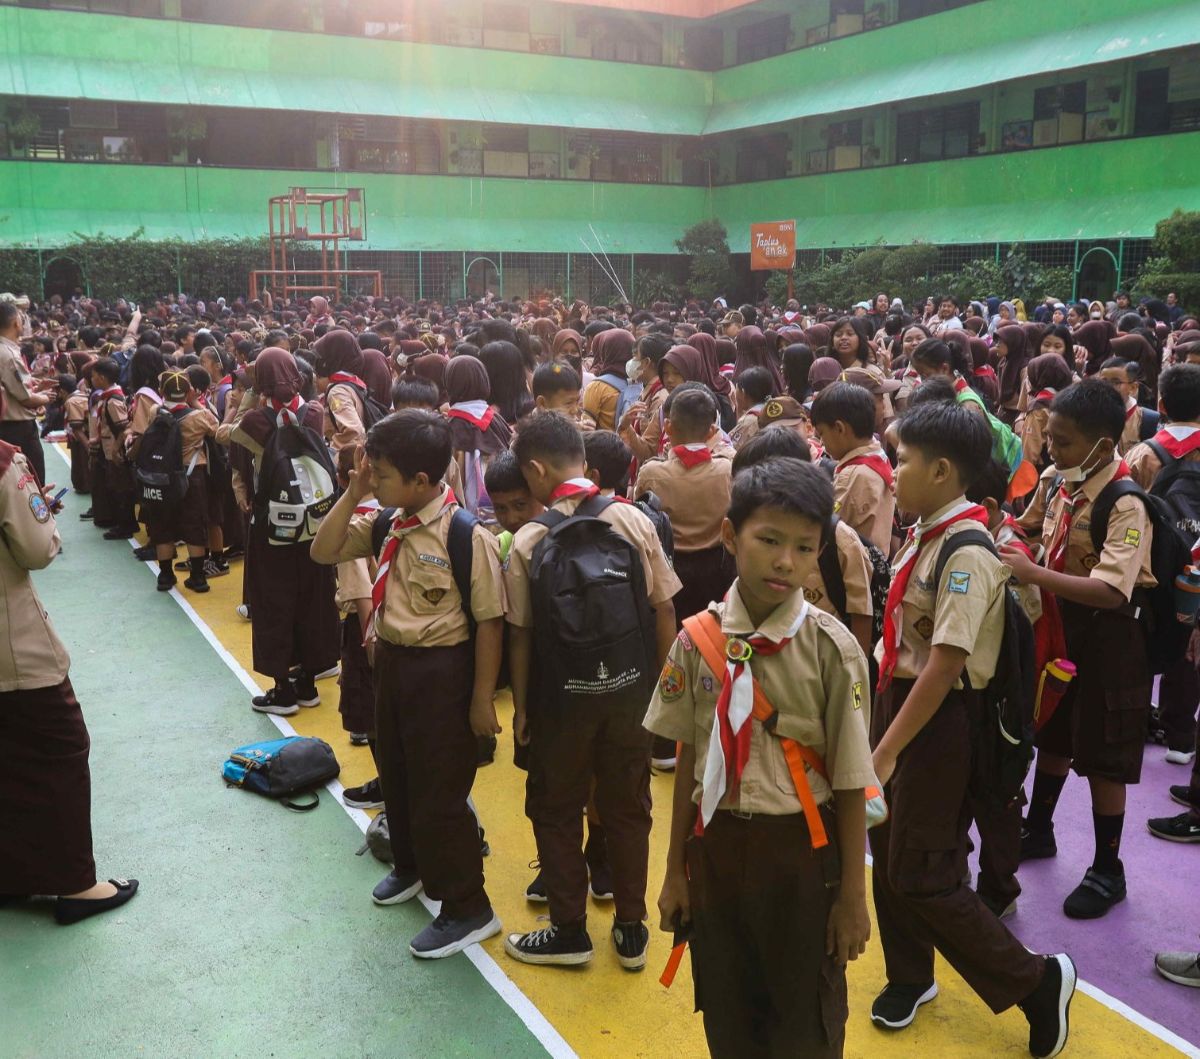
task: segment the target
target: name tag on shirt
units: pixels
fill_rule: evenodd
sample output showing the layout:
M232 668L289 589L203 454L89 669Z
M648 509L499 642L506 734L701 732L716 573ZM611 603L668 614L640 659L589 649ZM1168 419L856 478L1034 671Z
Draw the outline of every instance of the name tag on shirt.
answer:
M448 561L440 557L424 553L418 553L419 560L439 567L445 569L449 569L450 565Z

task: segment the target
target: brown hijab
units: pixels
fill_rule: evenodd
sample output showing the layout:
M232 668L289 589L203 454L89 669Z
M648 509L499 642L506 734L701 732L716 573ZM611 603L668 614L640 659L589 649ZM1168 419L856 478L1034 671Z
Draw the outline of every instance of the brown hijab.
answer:
M382 352L374 349L362 350L363 367L361 375L371 396L386 408L391 408L391 396L392 374L389 362Z
M732 389L729 379L721 374L715 337L699 331L688 338L687 343L699 352L702 360L703 372L701 379L716 394L729 397Z
M1088 357L1082 373L1085 377L1096 374L1105 360L1110 356L1112 337L1109 325L1106 321L1088 321L1080 326L1073 336L1075 344L1082 346L1088 350ZM1137 359L1135 356L1126 359Z
M764 367L771 373L775 393L786 393L786 387L777 360L768 347L767 339L759 328L751 325L740 329L734 341L737 353L733 377L735 381L741 373L751 367Z

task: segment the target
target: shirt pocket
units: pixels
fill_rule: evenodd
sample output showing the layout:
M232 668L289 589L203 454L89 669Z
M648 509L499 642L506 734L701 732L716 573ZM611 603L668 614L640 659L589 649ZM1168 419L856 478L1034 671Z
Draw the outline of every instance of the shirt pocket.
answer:
M780 791L798 798L799 793L794 782L780 738L764 731L763 738L774 744L769 750L776 785ZM802 737L794 740L803 746L811 748L818 756L822 756L823 733L819 722L797 721L793 718L789 718L789 731L794 731ZM815 774L809 765L805 762L804 767L806 780L816 796L816 788L821 782L819 775Z
M424 615L431 615L444 612L447 608L447 600L454 590L453 578L449 569L445 569L433 564L418 561L409 572L407 588L411 607L415 614Z

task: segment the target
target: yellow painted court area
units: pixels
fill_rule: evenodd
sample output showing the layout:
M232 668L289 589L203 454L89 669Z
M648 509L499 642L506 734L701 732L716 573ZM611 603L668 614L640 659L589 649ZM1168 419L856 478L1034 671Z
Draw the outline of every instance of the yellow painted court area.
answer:
M519 964L504 954L500 936L484 944L495 960L580 1055L586 1057L700 1056L706 1054L700 1018L692 1013L692 989L687 959L669 992L657 980L668 954L670 937L653 930L649 965L645 974L631 974L620 969L608 939L612 906L592 902L588 925L597 952L591 965L581 969L537 968ZM846 1056L876 1059L933 1054L961 1059L1026 1055L1027 1024L1016 1009L996 1018L943 961L938 964L939 998L925 1007L912 1027L895 1036L874 1029L866 1013L884 979L881 950L874 940L849 972L850 1004ZM522 893L534 874L527 865L537 857L532 833L524 812L524 774L511 764L511 700L503 693L498 704L503 733L496 763L480 771L473 793L493 852L485 864L488 891L507 931L534 929L546 907L526 904ZM1175 1050L1094 999L1079 993L1073 1002L1070 1053L1083 1056L1145 1059L1179 1055ZM320 683L321 705L288 718L299 733L322 737L336 749L345 786L358 785L375 775L368 749L351 747L337 711L338 683L330 678ZM231 576L214 580L209 595L183 594L234 657L252 674L250 628L234 611L241 598L240 564L234 564ZM659 811L652 834L649 903L652 915L666 842L666 816ZM659 775L652 781L656 806L669 805L671 776ZM347 831L346 856L354 855L358 837Z

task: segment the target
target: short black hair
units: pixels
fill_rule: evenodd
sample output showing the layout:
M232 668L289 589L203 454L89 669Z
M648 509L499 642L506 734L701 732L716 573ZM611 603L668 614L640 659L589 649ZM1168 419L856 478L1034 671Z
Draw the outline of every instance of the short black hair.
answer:
M98 373L102 375L111 382L115 382L119 379L120 373L120 368L115 360L110 357L100 357L90 366L93 373Z
M909 403L910 408L931 403L957 403L957 394L953 381L947 376L936 376L922 381L921 385L913 390Z
M440 392L437 385L430 380L419 377L412 377L399 380L392 386L392 399L393 407L404 405L417 405L426 407L432 410L439 406Z
M787 427L773 426L759 431L743 444L734 457L732 471L734 475L745 469L772 458L788 458L808 462L812 462L811 449L807 441L797 432Z
M728 516L735 530L739 530L748 518L760 508L771 508L812 519L824 528L828 526L833 512L833 487L828 478L813 465L794 458L775 457L753 465L737 473L733 480L731 500Z
M1137 381L1140 377L1140 367L1136 362L1127 360L1124 357L1114 356L1105 360L1100 366L1100 370L1113 369L1120 369L1125 372L1128 381Z
M579 391L581 387L580 377L569 364L558 362L548 362L540 365L533 374L531 386L533 397L548 396L565 391Z
M927 459L945 458L954 465L964 489L970 487L990 460L993 442L991 430L987 420L959 403L938 401L921 404L909 410L899 421L899 441L905 445L919 449ZM1115 391L1103 383L1097 383L1115 397Z
M1160 401L1169 420L1176 423L1200 421L1200 365L1181 363L1167 368L1158 379L1158 390Z
M549 411L529 418L523 425L511 448L522 466L536 460L544 460L558 466L573 459L583 460L585 452L581 434L574 422L560 412Z
M78 385L77 380L74 375L63 373L56 376L56 384L58 388L70 393L74 391Z
M1113 387L1096 378L1089 378L1068 387L1056 395L1050 406L1050 412L1068 418L1089 438L1098 439L1107 437L1115 442L1119 441L1125 425L1125 402Z
M992 458L980 471L975 481L965 491L966 498L974 503L982 504L985 499L991 499L998 505L1003 505L1007 498L1009 483L1009 472L1007 466Z
M864 387L846 382L836 381L823 388L812 403L810 418L814 426L821 424L832 425L838 421L846 422L856 438L870 438L874 436L877 410L874 396Z
M701 383L700 386L686 389L679 387L668 397L664 407L664 415L680 430L688 434L701 432L716 424L719 416L719 408L713 394Z
M774 379L770 371L764 367L755 366L744 369L734 381L734 385L757 404L765 401L770 397L775 395L775 388Z
M406 409L389 415L375 423L368 432L366 442L367 454L372 460L382 458L392 465L405 479L412 479L423 471L431 483L439 482L445 474L453 452L449 424L441 415L421 409Z
M494 454L485 472L484 479L485 488L490 495L515 492L529 493L528 485L520 470L519 462L511 451L505 450Z
M621 492L627 488L632 458L632 452L616 432L604 430L591 431L583 436L587 466L598 473L600 487Z

